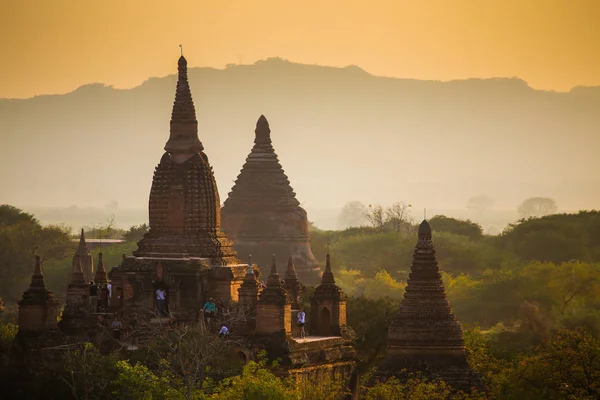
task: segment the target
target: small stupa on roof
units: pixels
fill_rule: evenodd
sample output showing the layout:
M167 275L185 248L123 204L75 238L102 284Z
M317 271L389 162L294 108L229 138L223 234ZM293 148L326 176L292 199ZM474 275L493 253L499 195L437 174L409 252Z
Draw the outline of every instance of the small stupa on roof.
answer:
M311 311L312 329L315 334L322 336L335 336L352 337L354 333L351 328L347 326L346 313L347 298L340 287L336 285L333 272L331 266L331 261L329 251L326 256L326 267L321 280L321 284L317 286L311 299Z
M453 314L448 300L446 296L433 245L431 227L425 219L420 225L418 231L418 239L404 296L397 315L389 327L386 353L386 357L380 368L382 375L396 375L401 376L407 372L418 372L430 379L442 379L452 386L461 389L470 389L478 379L472 372L467 362L462 327Z
M256 333L264 335L277 334L285 336L291 335L291 301L288 296L277 271L275 256L273 254L271 269L267 281L266 286L261 292L257 301L256 322Z
M89 326L90 306L90 293L88 281L85 280L82 268L82 261L77 253L73 263L73 269L71 275L71 280L67 287L66 302L60 323L59 324L60 329L69 334L77 334L81 333Z
M274 150L271 139L271 131L267 120L262 114L256 124L254 145L222 209L223 228L239 253L252 254L259 267L269 266L271 254L291 254L300 281L308 285L315 285L319 283L320 268L310 248L307 213L300 205Z
M108 275L104 265L103 258L103 254L101 251L98 255L98 262L97 269L95 274L94 281L97 285L107 284L108 282Z
M293 310L299 310L301 306L302 302L302 295L305 290L304 285L299 281L295 267L292 255L290 254L288 258L288 262L286 271L284 277L284 286L291 300Z

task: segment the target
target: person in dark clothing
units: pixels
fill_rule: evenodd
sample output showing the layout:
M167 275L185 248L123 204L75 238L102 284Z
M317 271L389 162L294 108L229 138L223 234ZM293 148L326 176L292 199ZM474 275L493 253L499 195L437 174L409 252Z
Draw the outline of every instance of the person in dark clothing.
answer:
M90 296L90 304L91 312L95 314L98 310L98 286L92 281L91 280L89 284Z
M108 290L104 284L100 289L99 304L99 309L105 313L108 309Z
M113 338L116 340L120 340L122 324L118 317L118 316L115 312L113 323L112 321L111 328L113 332Z

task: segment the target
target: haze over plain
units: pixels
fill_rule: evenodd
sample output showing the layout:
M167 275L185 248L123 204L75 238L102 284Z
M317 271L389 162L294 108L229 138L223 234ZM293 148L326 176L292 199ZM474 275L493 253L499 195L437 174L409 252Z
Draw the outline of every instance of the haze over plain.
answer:
M597 1L505 2L493 5L459 0L451 10L441 2L338 1L306 2L294 7L273 1L211 3L182 1L176 6L153 2L105 2L100 6L68 1L40 2L26 10L18 2L3 3L3 41L0 45L2 86L0 96L24 98L47 93L66 93L84 84L101 82L126 91L91 84L63 96L46 96L23 100L0 100L0 123L2 158L0 202L30 207L104 206L113 199L123 208L145 209L153 170L166 140L175 79L173 75L144 82L147 77L174 74L179 42L183 44L190 65L212 68L191 68L190 79L198 113L200 135L215 170L223 201L252 146L254 123L264 113L271 123L275 148L299 198L307 209L337 209L350 200L384 204L400 200L433 208L464 208L469 197L485 193L493 198L497 209L512 209L527 196L553 196L563 211L597 207L600 180L596 153L600 139L600 87L600 77L599 31L592 22L600 11ZM465 78L489 78L499 76L520 78L437 82ZM270 56L280 56L292 62L273 59L251 65ZM335 66L340 68L300 65L293 62Z

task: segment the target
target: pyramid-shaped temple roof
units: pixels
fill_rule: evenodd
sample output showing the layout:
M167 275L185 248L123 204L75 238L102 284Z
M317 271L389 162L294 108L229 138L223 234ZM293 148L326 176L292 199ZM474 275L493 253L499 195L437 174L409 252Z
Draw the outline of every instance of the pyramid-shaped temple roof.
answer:
M294 209L301 206L280 163L271 141L269 123L262 114L256 125L254 145L243 166L227 199L224 204L224 208L230 211L237 211Z

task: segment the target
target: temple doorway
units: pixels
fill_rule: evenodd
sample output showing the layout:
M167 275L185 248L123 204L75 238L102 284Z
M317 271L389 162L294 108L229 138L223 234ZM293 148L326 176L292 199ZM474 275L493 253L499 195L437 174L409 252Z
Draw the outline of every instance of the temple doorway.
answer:
M324 306L321 310L319 318L320 334L323 336L330 336L331 334L331 317L329 309L325 307Z

